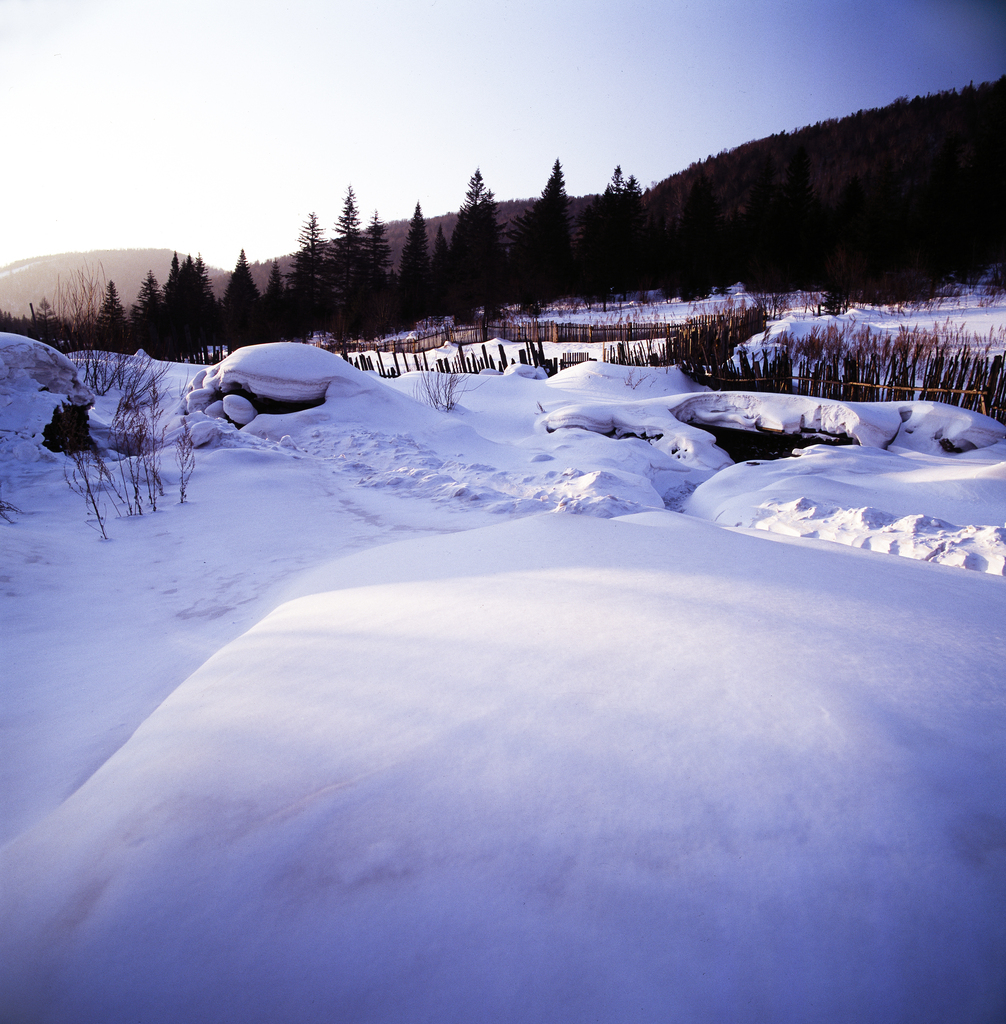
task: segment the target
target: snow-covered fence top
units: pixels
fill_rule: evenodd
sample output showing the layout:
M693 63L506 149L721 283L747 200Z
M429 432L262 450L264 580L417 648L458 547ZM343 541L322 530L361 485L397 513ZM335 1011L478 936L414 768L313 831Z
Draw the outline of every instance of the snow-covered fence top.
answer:
M678 359L702 353L730 355L736 345L765 330L764 310L752 307L739 312L693 316L681 321L606 324L600 325L533 320L506 321L460 325L445 323L428 330L414 333L407 338L368 342L346 342L349 348L416 354L449 344L476 345L491 339L525 344L588 345L618 346L642 342L659 343L662 357ZM334 343L332 348L341 349L342 344Z

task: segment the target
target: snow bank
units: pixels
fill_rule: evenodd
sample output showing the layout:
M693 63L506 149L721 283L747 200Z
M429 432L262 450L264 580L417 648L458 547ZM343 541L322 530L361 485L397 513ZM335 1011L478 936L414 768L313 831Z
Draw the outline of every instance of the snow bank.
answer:
M72 405L89 405L94 399L92 392L80 382L77 368L71 360L50 346L23 336L0 332L0 384L6 387L16 386L19 381L29 378L52 393L65 396Z
M209 369L200 383L200 390L210 389L222 393L241 390L276 401L298 403L322 400L330 392L350 396L363 390L364 375L340 357L326 350L310 345L281 342L242 347Z
M1000 526L1006 517L1006 441L993 446L954 456L853 447L816 446L802 450L797 458L734 465L700 484L683 504L684 511L728 526L751 527L796 536L826 539L865 548L996 573L1001 572L1003 532Z
M906 1024L924 1020L990 1024L1001 1010L1006 949L1002 747L1006 734L998 624L1006 613L1006 590L990 578L846 549L775 544L664 512L617 522L556 515L375 550L327 567L327 591L285 605L211 659L156 710L121 749L48 819L0 851L0 1017L58 1022L361 1021L695 1021Z
M731 464L732 460L715 443L715 439L707 432L684 423L674 415L666 400L658 398L631 402L611 402L590 404L569 403L540 417L540 426L550 433L576 428L618 438L635 437L650 441L654 448L674 458L704 469L716 470Z
M65 356L49 346L20 335L0 333L0 455L7 453L20 462L34 462L46 456L40 447L45 426L51 421L54 411L63 404L88 405L95 399L92 392L80 382L76 366Z
M791 395L733 391L687 395L672 405L672 412L677 418L698 425L704 424L747 430L757 430L791 434L821 434L852 437L862 445L884 448L895 438L902 421L896 407L863 403L856 404Z
M900 517L869 507L849 509L801 498L788 502L768 501L758 507L743 525L791 536L825 540L935 563L951 565L1002 576L1006 574L1006 531L1003 527L979 526L958 527L942 520L920 514Z

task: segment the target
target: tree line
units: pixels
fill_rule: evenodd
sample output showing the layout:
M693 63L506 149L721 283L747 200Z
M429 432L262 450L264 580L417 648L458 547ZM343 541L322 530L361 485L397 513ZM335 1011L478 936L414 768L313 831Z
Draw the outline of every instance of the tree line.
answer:
M956 108L945 93L915 105L900 101L877 113L898 126L899 139L926 135L929 160L893 161L891 148L878 147L879 166L846 162L823 177L821 152L812 157L800 134L787 136L789 157L780 165L777 146L749 144L679 175L673 203L666 182L646 192L617 166L607 186L572 218L561 162L556 159L540 196L506 226L501 223L496 198L477 168L471 178L449 239L439 224L433 236L417 202L397 269L392 267L385 226L376 210L365 225L351 185L329 237L314 212L304 221L287 275L274 260L266 288L259 292L242 249L222 299L215 299L202 258L175 256L163 287L150 272L128 312L108 281L93 326L104 347L141 346L153 355L182 359L215 344L230 347L325 333L340 341L377 337L439 316L486 324L512 305L534 315L555 299L572 293L602 304L636 291L655 289L687 299L708 295L714 288L743 280L751 291L772 294L803 287L823 290L830 309L839 310L851 300L892 301L899 289L926 289L951 276L963 278L1006 256L1003 174L1006 158L1006 77L962 94ZM42 301L32 331L44 340L65 331L56 312ZM970 110L966 132L956 131L946 111ZM842 131L874 131L860 111ZM936 124L950 127L937 139L932 134ZM824 137L839 139L834 123ZM733 170L724 179L720 159Z

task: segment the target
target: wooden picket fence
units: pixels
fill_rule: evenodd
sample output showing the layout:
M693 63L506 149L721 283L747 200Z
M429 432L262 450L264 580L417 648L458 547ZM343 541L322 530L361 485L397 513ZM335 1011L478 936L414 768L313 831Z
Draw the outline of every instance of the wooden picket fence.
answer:
M446 323L434 325L407 338L381 341L334 343L326 347L346 353L350 350L414 355L450 344L474 348L491 339L520 343L529 353L544 344L552 348L564 345L603 345L606 353L610 348L614 361L641 358L643 348L650 365L666 365L694 356L727 358L736 345L766 329L763 310L751 308L737 313L695 316L680 322L627 322L600 325L533 320L507 321L461 325Z
M485 343L469 347L459 342L457 355L452 358L437 358L430 364L427 350L412 353L410 366L410 353L393 351L388 354L378 350L345 356L351 364L364 371L377 371L381 377L394 378L412 370L454 373L477 374L486 369L502 372L509 362L502 344L498 345L499 358L489 351ZM530 344L519 350L516 361L544 369L549 376L554 375L562 367L558 358L548 359L540 342L537 346ZM582 353L585 360L588 354Z
M737 360L719 360L714 362L682 361L681 370L697 382L718 390L738 390L783 393L849 401L936 401L979 412L1006 424L1006 375L1003 371L1003 354L992 356L966 346L955 350L943 346L928 352L918 348L913 351L897 352L884 359L873 353L865 358L845 354L817 359L798 358L795 362L784 348L751 360L742 349Z

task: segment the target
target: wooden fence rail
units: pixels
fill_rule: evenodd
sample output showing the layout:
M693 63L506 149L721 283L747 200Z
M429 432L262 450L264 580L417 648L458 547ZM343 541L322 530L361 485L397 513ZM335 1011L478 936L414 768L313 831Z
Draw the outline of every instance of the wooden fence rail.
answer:
M911 352L897 353L885 361L873 354L857 357L851 354L813 360L804 358L794 362L785 349L750 361L742 349L737 361L719 361L714 363L682 362L681 370L697 382L719 390L742 390L794 394L847 401L937 401L982 413L1006 424L1006 375L1003 371L1003 356L978 354L968 346L955 350L940 348L932 352L925 352L918 348Z
M657 322L606 324L563 323L535 320L493 322L462 325L443 324L404 339L393 339L385 341L330 343L327 347L334 351L359 351L407 354L414 355L450 344L476 347L492 339L518 343L536 349L540 345L601 345L611 347L617 358L619 344L624 346L647 345L648 358L661 359L671 356L676 359L699 354L728 358L736 345L765 329L764 311L752 308L736 314L694 316L680 322Z

